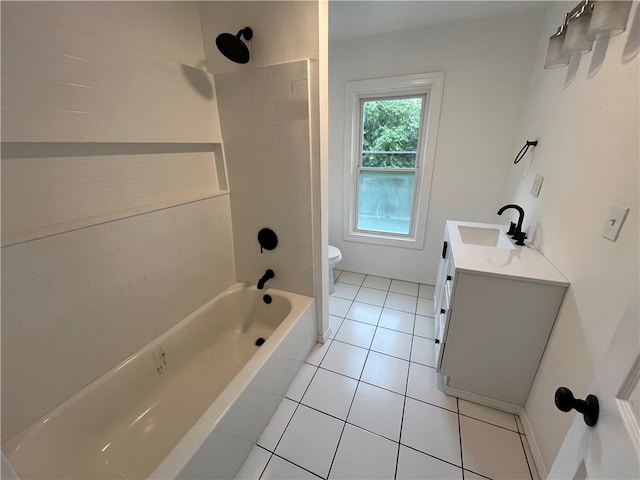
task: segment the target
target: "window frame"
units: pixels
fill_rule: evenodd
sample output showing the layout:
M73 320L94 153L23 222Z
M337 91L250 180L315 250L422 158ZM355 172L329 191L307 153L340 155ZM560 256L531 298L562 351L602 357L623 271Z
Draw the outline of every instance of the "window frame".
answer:
M428 73L346 82L345 87L344 199L343 224L343 240L378 245L384 245L415 249L424 249L428 209L435 155L437 135L444 83L444 72ZM392 98L402 98L425 95L421 121L421 132L417 148L412 211L409 234L397 234L357 229L357 216L359 171L367 167L361 167L361 158L363 117L363 105L366 100ZM378 170L391 171L402 171L406 169L387 169Z

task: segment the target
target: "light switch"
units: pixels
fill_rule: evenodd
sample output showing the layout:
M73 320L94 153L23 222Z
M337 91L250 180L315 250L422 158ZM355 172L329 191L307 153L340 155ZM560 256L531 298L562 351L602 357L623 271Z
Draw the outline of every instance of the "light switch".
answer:
M537 198L539 195L540 189L544 178L540 175L536 175L533 182L530 192L531 195Z
M629 208L625 207L619 207L613 206L604 228L603 237L615 242L618 236L619 232L628 212Z

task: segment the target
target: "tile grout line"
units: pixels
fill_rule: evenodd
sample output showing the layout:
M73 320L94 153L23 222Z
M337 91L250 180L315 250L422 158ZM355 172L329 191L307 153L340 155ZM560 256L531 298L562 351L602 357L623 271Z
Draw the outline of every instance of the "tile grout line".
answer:
M459 440L460 454L462 473L463 480L464 480L465 475L464 474L464 463L463 454L462 441L461 428L460 415L459 398L456 397L457 418L458 422Z
M368 358L369 352L368 349L359 377L357 381L356 389L353 396L348 410L347 411L342 430L331 462L330 467L327 474L327 478L328 478L332 470L343 435L346 428L348 418L352 408L358 389L359 384L360 386L360 379L362 376L362 372L364 371L364 367Z
M531 480L533 480L533 474L531 468L531 467L527 453L524 444L522 437L519 433L518 435L523 451L525 459L526 460L529 473Z
M339 449L345 429L346 429L347 422L346 422L354 401L356 392L357 392L357 387L359 383L359 379L356 385L356 389L353 396L348 410L347 411L340 435L337 442L329 468L327 472L326 478L328 479L334 464L338 449ZM346 319L346 316L353 305L355 301L355 297L354 297L343 319L343 324ZM356 297L362 287L361 283L356 293ZM362 281L366 280L366 274ZM338 341L334 337L334 341ZM342 329L342 323L340 327ZM363 374L360 372L360 376ZM346 376L350 379L351 377ZM368 358L368 351L367 356ZM365 362L366 364L366 357ZM364 370L364 363L363 368ZM336 334L337 337L337 331ZM336 373L338 372L333 372Z
M352 408L361 380L362 376L368 357L369 357L370 349L367 349L367 353L359 376L357 385L348 410L347 411L345 419L343 426L332 460L327 474L327 479L331 473L340 444L342 440L343 435L346 428L348 418ZM376 324L376 331L377 329L377 324L379 321L379 315ZM350 309L355 301L354 298L350 307ZM363 281L363 284L366 279L366 275ZM374 332L374 338L375 336L375 330ZM371 342L373 342L373 336ZM359 288L358 292L361 290ZM362 285L359 287L362 288Z
M407 369L407 377L405 382L405 386L403 398L403 406L401 418L400 429L398 440L398 445L397 449L396 462L394 474L394 480L396 480L398 472L400 451L401 450L402 432L404 424L404 417L406 409L407 398L409 378L410 372L410 362L408 362ZM413 334L409 351L409 358L411 358L413 347ZM415 313L414 315L414 330L415 328Z
M324 477L323 477L304 467L280 455L273 453L272 452L272 457L276 457L297 467L313 475L313 476L324 480ZM266 471L266 466L265 469Z
M272 452L256 443L255 446L264 450L268 452L269 454L269 458L260 472L257 479L261 479L270 461L274 454ZM246 463L246 458L245 461ZM244 461L243 464L244 466Z

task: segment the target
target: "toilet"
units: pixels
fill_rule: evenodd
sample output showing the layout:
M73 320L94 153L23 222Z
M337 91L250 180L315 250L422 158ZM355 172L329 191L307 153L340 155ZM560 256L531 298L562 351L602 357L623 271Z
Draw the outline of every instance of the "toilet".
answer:
M329 275L329 293L332 294L335 290L333 270L338 264L342 259L342 254L340 250L335 246L329 245L328 248Z

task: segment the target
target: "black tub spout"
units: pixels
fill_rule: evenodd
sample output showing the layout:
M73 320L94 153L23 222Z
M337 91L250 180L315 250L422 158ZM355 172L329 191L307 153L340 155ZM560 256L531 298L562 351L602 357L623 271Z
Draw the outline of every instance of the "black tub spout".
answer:
M257 284L257 289L263 289L266 282L270 279L275 277L275 274L273 270L269 269L268 268L265 273L259 280Z

